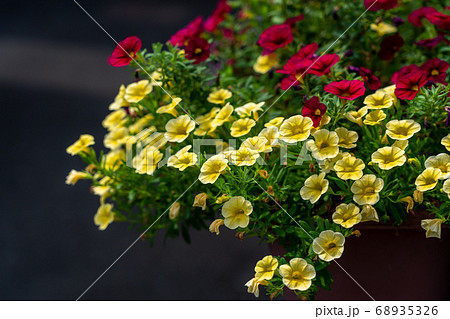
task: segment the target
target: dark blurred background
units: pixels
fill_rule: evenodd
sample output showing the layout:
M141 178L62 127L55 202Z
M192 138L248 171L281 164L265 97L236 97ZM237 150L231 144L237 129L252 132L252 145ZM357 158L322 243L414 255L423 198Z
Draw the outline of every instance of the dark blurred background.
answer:
M74 300L140 235L123 224L114 223L101 233L93 223L93 217L99 205L98 197L89 193L89 184L82 180L75 186L65 186L65 178L71 168L82 169L84 165L79 158L67 155L65 149L83 133L92 134L100 145L105 133L101 123L120 85L132 81L132 72L124 68L113 68L105 61L116 45L72 0L21 1L3 0L0 4L0 74L1 139L0 226L0 300ZM259 245L256 239L237 240L233 233L224 228L219 237L206 231L192 233L192 244L188 245L180 239L169 240L163 245L162 236L158 236L152 249L147 242L139 242L82 298L86 300L225 300L229 299L252 300L254 296L247 293L244 285L253 275L254 263L268 253L267 246ZM152 42L164 41L198 15L209 16L216 4L215 0L203 1L197 0L93 1L79 0L80 4L118 41L134 34L142 39L144 47L150 47Z

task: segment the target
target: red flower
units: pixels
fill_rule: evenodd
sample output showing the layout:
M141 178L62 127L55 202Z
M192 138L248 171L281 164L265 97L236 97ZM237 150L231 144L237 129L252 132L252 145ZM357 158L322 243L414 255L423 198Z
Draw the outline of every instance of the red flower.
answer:
M403 99L410 100L414 99L421 87L423 87L427 82L427 76L425 72L421 71L414 71L399 78L396 84L395 94L399 99Z
M204 19L200 16L191 21L188 25L177 32L170 38L169 42L174 46L178 45L179 47L186 45L189 40L194 38L198 38L201 34L203 32L203 28L202 24Z
M447 84L445 81L447 74L446 72L449 67L448 63L438 58L434 58L427 61L421 65L420 69L426 72L427 74L428 80L432 81L436 83L442 83L446 85Z
M289 88L294 85L303 82L303 77L306 73L312 62L312 59L308 58L300 59L293 59L291 58L284 66L282 70L275 71L278 73L284 74L288 74L290 76L282 80L281 84L281 88L284 90L290 89Z
M312 57L314 54L318 49L318 44L316 43L312 43L302 47L297 53L292 56L290 60L293 59L302 59Z
M444 30L449 30L450 28L450 16L436 11L437 12L433 12L426 15L427 19L433 24Z
M392 60L397 52L400 50L404 43L403 39L400 35L396 34L395 35L391 35L384 38L380 45L380 49L378 53L379 58L382 60Z
M416 71L420 71L420 69L417 65L413 64L414 65L408 65L403 67L398 71L393 74L391 78L391 80L395 85L398 81L398 79L412 72Z
M274 25L266 29L260 36L258 41L258 45L259 45L268 51L267 53L272 52L278 49L287 45L293 41L293 37L291 29L289 25L284 24L280 25Z
M219 0L219 1L216 8L213 13L210 17L205 20L204 26L205 30L209 32L213 32L217 27L225 18L226 14L230 12L232 8L228 5L226 0Z
M322 76L329 73L332 66L336 64L340 59L338 55L336 54L326 54L319 57L314 60L311 67L308 71L308 73L313 74L317 76Z
M140 49L142 45L141 40L135 36L131 36L118 43L118 44L111 55L108 59L109 64L115 67L119 67L129 65L132 60Z
M293 75L291 75L286 78L285 78L281 81L280 86L282 90L287 90L294 86L300 86L301 77L300 80Z
M412 24L417 27L421 27L423 26L422 19L426 18L431 14L432 14L438 11L435 8L431 7L422 7L422 8L414 10L408 17L408 21Z
M421 46L429 48L433 48L440 44L443 41L447 42L443 35L438 35L437 37L433 38L416 41L415 44Z
M299 16L288 18L285 20L284 24L288 25L292 28L294 28L296 23L303 20L305 15L301 14Z
M372 72L372 71L366 68L362 67L359 68L359 73L360 75L366 83L370 90L378 90L381 86L381 82L378 77L375 76Z
M394 8L398 5L398 0L364 0L364 3L365 7L371 11L377 11L382 9L387 10Z
M329 84L324 87L325 91L333 94L343 99L349 100L353 100L363 95L364 95L365 91L364 82L359 80L344 80L340 81L336 81Z
M326 112L327 110L327 106L322 103L320 103L319 97L315 96L314 96L310 98L310 99L306 101L304 106L302 110L302 114L303 116L311 118L313 122L314 127L318 127L323 116Z
M185 54L186 58L191 60L195 60L194 64L197 64L205 60L209 57L210 53L209 48L210 50L210 45L207 40L201 38L197 38L195 39L191 39L188 43L185 48Z

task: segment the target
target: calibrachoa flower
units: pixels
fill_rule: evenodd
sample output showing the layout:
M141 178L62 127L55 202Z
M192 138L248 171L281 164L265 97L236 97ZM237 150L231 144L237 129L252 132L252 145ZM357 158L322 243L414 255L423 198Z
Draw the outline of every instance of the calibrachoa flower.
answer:
M243 118L245 119L240 119L234 122L233 123L230 130L231 134L231 136L236 137L244 136L245 135L249 133L252 128L252 127L256 125L256 121L252 119L248 118Z
M211 123L211 126L214 127L220 126L227 121L229 121L234 110L233 106L229 103L228 103L223 107L222 107L218 113L215 116Z
M157 165L161 160L163 158L163 154L159 150L153 146L148 146L143 149L141 153L137 155L133 158L133 167L135 168L136 172L140 174L144 174L153 175L153 174L157 167Z
M261 281L256 278L252 278L252 279L248 281L245 285L248 289L247 292L249 293L253 293L255 297L259 297L259 284L264 285L268 283L264 280Z
M294 258L290 260L289 264L285 264L280 266L279 271L282 278L283 282L289 289L294 290L306 291L311 285L311 280L316 277L316 272L313 266L307 263L307 261L301 258Z
M141 81L128 85L125 91L125 93L124 97L127 102L132 103L137 103L141 101L143 99L152 91L153 87L149 81L147 80L141 80Z
M219 178L220 174L224 173L227 167L228 161L223 154L218 154L220 155L215 155L210 158L205 162L201 168L200 172L199 179L203 184L213 184Z
M363 171L365 167L364 161L353 156L346 156L336 162L334 166L334 170L339 178L345 180L356 180L360 179L363 175Z
M226 0L220 0L217 5L213 13L210 17L205 20L204 26L205 30L209 32L213 32L217 27L225 18L227 13L231 12L231 8L228 4Z
M104 141L104 146L112 150L114 150L120 147L125 144L129 137L129 132L127 128L125 127L118 127L111 131L105 136Z
M257 159L260 156L258 151L244 147L241 146L238 150L232 151L230 155L230 162L238 166L250 166L254 165Z
M208 101L209 102L215 104L225 104L226 100L232 97L232 93L229 91L225 89L219 89L215 91L210 93L207 99Z
M313 157L318 160L323 160L337 156L339 149L338 145L339 139L337 132L329 131L325 129L321 129L313 134L314 140L307 140L306 145L307 149L312 152Z
M279 130L284 120L284 117L277 117L264 124L265 127L277 127Z
M414 99L419 91L427 82L427 76L425 72L421 71L414 71L410 73L399 78L396 83L395 95L400 99L410 100Z
M325 173L321 173L318 175L313 175L306 179L304 185L300 190L300 194L303 200L309 200L313 204L318 201L321 196L328 190L329 184L328 180L325 179Z
M190 132L194 130L195 126L195 122L187 115L183 115L176 118L177 119L172 119L168 121L165 127L166 130L165 137L169 142L177 142L179 143L183 141L188 137Z
M249 216L252 212L253 208L250 201L246 200L241 196L234 196L224 204L222 208L222 215L225 217L224 222L225 226L231 229L235 229L239 227L244 228L248 226L249 222Z
M128 65L132 61L136 54L141 48L142 44L141 40L135 36L131 36L119 42L111 55L108 59L109 64L115 67L119 67Z
M109 109L110 110L116 110L122 107L126 107L130 106L130 103L126 101L124 97L125 95L125 86L122 84L120 87L119 92L115 98L113 103L110 104Z
M388 108L392 106L394 101L394 98L388 94L381 92L376 92L376 93L369 95L365 98L364 103L368 108L369 109L381 109Z
M386 134L391 138L397 140L406 140L412 137L415 133L419 132L421 128L420 124L419 124L412 120L392 120L386 124L386 130L387 128Z
M313 125L313 121L308 117L304 117L300 115L296 115L284 120L284 121L280 128L281 141L282 140L288 143L295 143L306 140L310 134L310 130Z
M240 146L257 152L267 152L272 150L273 149L269 146L271 145L267 146L268 141L265 137L261 136L256 136L251 138L247 138ZM277 130L276 127L275 130Z
M426 238L430 238L433 237L437 238L441 238L441 226L443 221L442 220L437 218L438 219L425 219L421 221L421 226L426 232Z
M179 116L178 115L178 111L177 113L176 107L182 100L181 98L175 97L174 97L171 102L170 104L159 107L156 111L156 113L161 114L163 113L170 114L175 117Z
M203 18L199 16L199 17L196 18L191 22L184 28L180 30L171 37L169 41L173 46L182 46L186 45L189 40L193 38L198 38L203 31Z
M381 37L382 36L386 34L393 33L397 32L397 28L394 26L390 24L381 21L378 23L374 23L370 25L371 30L372 30L378 33L376 34Z
M312 119L314 127L318 127L320 122L322 118L325 114L327 110L327 106L325 104L321 103L319 97L315 96L314 96L310 98L310 99L306 101L304 106L302 109L302 114L304 117L308 117Z
M170 167L174 167L180 170L180 171L184 171L187 167L195 165L197 162L197 154L188 152L191 148L193 146L189 145L183 148L174 155L170 157L169 157L167 166Z
M77 171L72 169L69 173L70 174L66 177L66 181L65 183L69 185L75 185L79 179L85 179L89 178L89 175L83 172Z
M363 95L365 91L364 82L359 80L343 80L341 81L336 81L329 84L324 87L325 91L335 95L343 99L349 100L353 100Z
M364 0L364 4L366 8L367 9L371 11L377 11L382 9L387 10L393 9L393 8L397 7L398 4L398 0Z
M313 250L318 256L322 260L328 262L334 259L338 259L342 256L344 249L345 237L339 232L335 232L331 230L327 230L320 233L319 237L315 238L313 242Z
M369 112L366 116L363 122L365 124L371 126L377 125L381 125L383 120L386 119L386 114L381 110L376 110Z
M353 199L357 204L362 205L367 205L365 204L374 205L379 201L380 197L379 192L383 189L384 185L383 179L379 178L372 174L367 174L360 179L355 181L351 187L351 190L354 195Z
M449 67L448 63L438 58L434 58L427 61L420 66L420 69L426 72L428 77L428 80L432 81L436 83L440 83L447 84L445 81L447 75L446 71L447 71Z
M278 62L278 58L276 54L274 53L270 53L272 54L262 55L258 57L256 62L253 66L254 71L261 74L265 74L273 68L277 66Z
M406 158L404 150L394 146L385 146L387 147L380 148L372 154L371 158L373 163L377 163L381 169L385 170L389 170L395 167L402 166L406 162Z
M236 108L236 113L241 117L248 116L250 117L253 113L253 117L254 115L256 120L257 119L257 115L256 117L258 111L263 111L262 106L266 103L264 102L257 103L250 102L240 107Z
M93 145L95 144L93 136L88 134L84 134L80 136L80 137L76 142L69 146L66 150L67 153L73 156L83 152L87 152L89 150L89 146Z
M210 45L207 40L200 38L195 38L189 40L185 48L185 55L187 59L194 60L194 64L197 64L208 59L208 58L210 54Z
M290 25L282 24L280 25L274 25L266 29L260 36L258 41L258 45L259 45L267 51L268 54L274 51L287 45L293 41L293 37Z
M332 66L339 62L340 58L337 54L325 54L321 56L320 56L316 59L313 60L311 64L311 68L306 72L309 74L313 74L320 77L321 76L329 74Z
M437 168L429 167L424 170L417 178L415 182L416 187L418 191L424 192L429 190L434 189L442 175L442 171L441 170Z
M361 222L373 221L378 222L379 222L379 218L376 209L371 205L363 205L363 209L361 211Z
M370 90L377 90L380 88L381 84L381 82L378 77L375 76L372 72L372 71L366 68L362 67L360 67L359 70L359 74L367 85Z
M265 148L263 152L271 152L273 147L279 146L279 140L280 134L278 129L275 125L270 127L264 128L258 135L258 137L264 138L266 139L266 143Z
M398 34L393 34L395 35L390 35L385 37L381 43L380 45L380 49L378 53L378 57L382 60L388 61L393 59L398 51L403 47L404 43L404 39Z
M345 117L350 121L359 125L359 126L363 126L363 117L367 114L368 110L368 108L367 107L363 107L355 111L351 111L344 114Z
M111 204L103 204L98 208L97 212L94 217L94 221L95 225L99 226L99 230L105 230L108 226L110 224L114 221L114 214L112 211L113 205Z
M426 168L436 168L440 170L442 174L439 178L440 179L446 179L450 178L450 155L449 155L445 153L441 153L436 156L431 156L426 160L424 164Z
M348 204L343 203L337 206L335 211L332 216L333 222L345 228L350 228L357 224L361 221L361 217L360 210L357 206L352 203Z
M441 143L449 152L450 150L450 134L448 134L448 135L443 138L442 137Z
M338 146L343 148L350 149L356 147L356 143L358 139L358 135L356 131L351 131L343 127L339 127L335 129L335 131L339 138Z
M272 279L275 271L278 267L278 260L272 256L270 254L269 256L265 256L262 260L258 261L254 269L255 273L255 278L259 280L268 280Z

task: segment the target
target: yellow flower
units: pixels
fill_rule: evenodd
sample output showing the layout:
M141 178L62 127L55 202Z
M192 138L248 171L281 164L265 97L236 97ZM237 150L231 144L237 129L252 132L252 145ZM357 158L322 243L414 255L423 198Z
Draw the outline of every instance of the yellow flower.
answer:
M240 107L236 108L235 112L236 111L240 117L251 116L252 114L255 115L257 111L263 111L262 107L261 106L265 104L265 102L261 102L257 104L252 102L250 102Z
M233 123L230 130L231 132L231 136L236 137L244 136L245 135L250 132L251 128L256 125L256 122L252 119L247 118L243 119L239 119Z
M362 160L352 156L344 156L342 159L338 160L334 166L334 169L337 175L340 179L345 180L351 179L352 180L356 180L360 179L363 175L363 169L365 168L365 164Z
M143 117L139 119L128 127L130 133L135 134L136 134L140 132L148 125L150 121L154 119L153 115L152 114L148 114ZM152 132L156 131L156 129L153 125L153 127L149 128Z
M363 205L363 209L361 211L361 217L362 217L360 222L364 222L371 221L379 222L379 218L376 209L371 205L366 205Z
M322 194L323 194L328 190L329 184L328 180L325 179L325 173L321 173L318 175L313 175L306 179L304 185L300 190L300 194L303 200L310 200L311 204L313 204L318 201Z
M372 126L377 125L381 125L383 120L386 119L386 115L381 109L379 110L375 110L368 113L365 118L363 122L364 124Z
M215 127L223 125L224 122L229 121L230 117L233 112L233 106L228 103L215 115L215 116L211 123L211 127Z
M125 86L123 85L120 86L119 92L115 98L114 102L110 104L109 109L110 110L117 110L121 108L122 107L126 107L130 106L130 103L129 103L124 99L125 95Z
M264 124L264 126L268 128L268 127L272 127L274 126L278 128L278 130L281 126L284 120L284 117L277 117Z
M110 148L108 149L114 150L120 147L127 142L127 140L129 137L129 133L127 128L125 127L119 127L110 132L106 135L104 139L104 143L105 147Z
M418 191L424 192L433 189L437 185L438 181L442 175L441 169L429 167L431 168L426 168L417 178L415 182L416 187Z
M257 73L264 74L277 65L278 61L278 56L274 53L270 53L272 54L263 55L258 57L256 62L253 66L254 71Z
M419 124L412 120L392 120L385 125L387 129L386 134L391 138L397 140L406 140L412 137L415 133L419 132L421 128L420 124Z
M173 119L169 120L165 126L166 131L165 135L166 139L170 142L177 142L179 143L183 141L188 137L190 132L194 130L195 126L195 122L187 115L183 115Z
M442 137L441 143L449 152L450 150L450 134L448 134L448 135L443 138Z
M78 154L82 152L88 152L89 148L89 146L94 145L94 138L92 135L84 134L83 133L78 140L66 149L66 152L72 156Z
M332 131L329 131L325 129L319 129L313 136L315 140L307 140L306 145L307 149L312 152L313 157L318 160L324 160L328 158L333 158L337 156L339 152L339 148L338 145L339 141L339 137L337 133Z
M394 99L389 94L381 92L376 92L376 93L369 95L365 98L364 103L367 107L369 109L382 109L391 107L393 105Z
M109 185L112 179L106 176L107 177L102 178L99 182L100 185L96 186L93 187L92 190L95 195L99 196L104 199L110 196L112 192L112 188Z
M175 219L178 215L180 210L181 204L178 202L174 202L171 206L169 212L169 219L171 220Z
M371 30L376 31L378 36L381 37L384 35L397 32L397 28L396 27L392 25L381 21L381 22L374 24L374 23L370 25Z
M224 225L230 229L235 229L239 227L244 228L248 226L249 222L249 216L252 212L253 208L250 202L241 196L235 196L225 203L222 208L222 214L224 217Z
M396 140L392 145L393 147L397 147L405 151L409 143L408 140Z
M125 91L125 95L124 97L127 102L132 103L136 103L140 101L145 98L145 96L149 94L152 91L153 87L149 81L147 80L141 80L141 81L128 85Z
M425 231L426 229L426 238L434 237L437 238L441 238L441 230L442 220L440 219L425 219L421 221L421 226Z
M216 115L221 109L217 107L213 107L210 111L210 112L204 115L202 115L196 118L195 121L199 124L200 124L213 120Z
M232 97L232 93L229 91L225 89L219 89L215 91L210 93L207 99L208 102L215 104L224 104L226 100Z
M329 158L318 162L321 172L329 173L330 172L333 170L334 170L334 165L340 160L347 156L351 156L351 154L347 152L342 152L340 151L337 156L333 158Z
M383 189L384 185L383 179L379 178L372 174L367 174L360 179L355 181L351 187L351 190L354 195L353 198L354 202L360 205L367 205L365 204L373 205L378 202L380 197L379 192Z
M283 121L282 125L280 127L280 131L281 139L287 143L295 143L306 140L310 135L310 130L313 125L313 121L308 117L304 117L301 115L295 115Z
M415 190L413 194L413 197L414 201L420 204L422 204L423 200L423 192L421 192L417 190ZM444 183L444 190L445 192L445 187L447 182L446 180ZM450 189L449 190L450 192Z
M439 169L442 173L442 175L438 178L441 179L448 179L450 176L450 156L445 153L441 153L436 156L430 156L425 162L425 167L428 168L435 168Z
M367 114L368 110L369 109L365 106L356 111L351 111L344 114L345 117L350 121L359 125L359 126L363 126L363 122L362 118Z
M254 269L255 273L255 278L261 280L268 280L272 279L275 271L278 267L278 260L269 254L268 256L265 256L262 260L258 261Z
M173 156L169 157L167 166L170 167L174 167L180 170L180 171L184 171L187 167L195 165L197 162L197 155L194 153L190 153L188 152L191 148L193 146L189 145L187 146L186 146L180 150L175 154Z
M165 134L160 132L155 132L145 139L145 141L144 145L146 145L146 147L151 147L151 146L156 148L159 149L167 143L167 139L165 138Z
M385 170L389 170L395 167L399 166L403 166L406 161L405 151L395 146L385 146L387 147L380 148L372 154L371 159L373 163L377 163L381 169Z
M384 88L382 88L377 90L376 93L379 92L386 93L390 95L394 100L394 102L397 101L397 98L395 94L396 85L395 84Z
M194 134L194 135L199 136L212 135L215 130L218 127L211 124L213 124L213 120L209 120L205 122L202 122L199 127L195 129Z
M205 193L200 193L195 196L194 202L192 206L195 207L201 207L204 212L206 209L206 200L208 197L209 196Z
M112 211L113 205L111 204L103 204L98 208L97 212L94 217L94 221L95 225L99 226L99 230L105 230L108 226L108 225L112 223L114 219L114 215Z
M360 209L352 203L348 204L341 204L336 207L336 211L333 213L332 218L333 222L340 225L345 228L350 228L359 223L362 217L360 213Z
M319 237L315 238L313 242L313 250L318 256L322 260L328 262L334 259L340 258L342 256L344 249L345 237L339 232L335 232L331 230L327 230L320 233Z
M255 278L250 279L245 285L248 289L247 292L249 293L253 293L255 297L259 297L259 285L266 285L267 283L265 280L261 281Z
M105 168L109 170L116 170L120 165L126 161L126 155L124 150L122 149L118 149L116 150L110 151L105 157Z
M257 152L268 152L272 151L272 147L268 146L267 147L268 141L265 137L260 136L256 136L251 138L247 138L240 146Z
M212 233L216 233L216 235L218 235L220 234L219 227L225 224L223 219L216 219L211 223L209 227L209 231Z
M65 183L69 185L75 185L79 179L85 179L89 178L89 175L83 172L77 171L72 169L69 173L69 174L66 178L66 179Z
M176 106L183 100L180 98L173 98L170 104L159 107L156 111L156 113L160 114L167 113L165 114L170 114L175 117L179 116L178 115L178 111L177 113Z
M294 258L290 260L289 264L280 265L279 272L282 277L283 282L289 289L294 290L306 291L311 285L311 280L316 277L316 272L313 266L307 263L307 261L302 258Z
M258 152L254 150L244 147L241 146L238 150L232 151L230 155L230 162L238 166L250 166L254 165L256 161L260 156Z
M450 179L448 179L444 181L443 186L443 190L448 196L450 199ZM417 197L423 201L423 193L419 192L422 195L417 195Z
M116 127L123 126L124 122L124 118L128 115L124 109L119 109L117 110L112 112L106 116L106 117L102 123L103 127L108 128L106 129L111 130Z
M220 155L215 155L210 158L205 162L201 168L201 171L199 176L199 180L204 184L209 184L207 183L213 184L218 178L225 170L227 166L228 161L223 154L218 154Z
M146 146L142 151L142 152L133 158L133 168L135 168L136 172L140 174L145 174L152 175L156 169L158 162L160 162L163 156L163 154L156 148L152 146Z
M338 146L344 148L350 149L356 147L356 143L358 139L358 135L357 132L353 131L349 131L349 130L343 127L340 127L335 129L335 131L339 137L339 141Z

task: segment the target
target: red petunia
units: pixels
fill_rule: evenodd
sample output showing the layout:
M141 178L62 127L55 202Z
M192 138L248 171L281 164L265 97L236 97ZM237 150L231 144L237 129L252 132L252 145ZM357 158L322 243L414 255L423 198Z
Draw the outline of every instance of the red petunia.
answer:
M395 35L391 35L384 38L380 45L380 49L378 53L379 58L382 60L392 60L395 56L395 55L401 48L404 44L404 40L403 39L400 35L396 34Z
M421 27L423 26L422 19L426 18L431 14L432 14L438 11L435 8L431 7L422 7L422 8L414 10L408 17L408 21L412 24L417 27Z
M204 24L204 26L205 30L209 32L213 32L217 27L225 18L227 13L231 12L231 8L228 4L226 0L219 0L219 1L216 8L211 16L207 18Z
M382 9L387 10L397 7L398 3L398 0L364 0L364 3L365 7L371 11L377 11Z
M372 72L372 71L366 68L362 67L359 68L359 73L367 85L370 90L378 90L381 86L381 82L378 77L375 76Z
M281 87L284 91L288 89L292 86L303 82L303 77L307 72L308 69L311 65L313 60L311 58L297 59L293 59L291 58L284 66L282 70L275 71L278 73L284 74L288 74L290 76L282 80Z
M438 35L437 37L428 39L420 40L415 42L416 45L428 48L433 48L440 44L442 41L447 42L444 36L442 35Z
M318 44L316 43L312 43L302 47L297 53L292 56L290 60L292 59L296 59L298 60L306 58L312 57L318 49Z
M411 100L415 98L421 87L423 87L427 82L427 74L422 71L414 71L410 73L403 76L399 78L396 84L395 95L400 99Z
M111 55L108 59L109 64L115 67L119 67L128 65L130 63L142 46L142 42L139 38L135 36L131 36L118 43L118 44Z
M178 45L179 47L186 45L189 40L194 38L198 38L201 34L203 31L203 17L199 16L189 23L188 25L177 32L170 38L169 42L174 46Z
M438 58L433 58L423 63L419 68L427 73L428 80L438 83L447 84L445 81L447 74L446 72L449 67L448 63Z
M315 96L314 96L310 98L310 99L306 101L304 106L302 109L302 114L303 116L311 118L313 122L314 127L318 127L322 118L325 114L327 110L327 106L325 104L321 103L319 97Z
M435 11L437 12L433 12L426 15L427 19L433 24L444 30L450 30L450 15L448 15Z
M281 81L280 86L282 90L288 90L292 87L301 87L300 84L302 83L302 79L299 77L300 78L295 77L297 76L291 75L286 78L285 78Z
M397 83L399 78L401 78L410 73L416 71L420 71L420 69L417 65L413 64L414 65L408 65L403 67L398 71L393 74L391 78L392 83L396 84Z
M364 82L359 80L344 80L340 81L336 81L329 84L324 87L325 91L335 95L343 99L349 100L353 100L363 95L364 95L365 91Z
M264 48L267 54L274 51L287 45L293 41L293 37L292 32L290 26L285 24L279 25L274 25L270 27L263 31L259 38L258 43L262 48Z
M301 14L299 16L288 18L285 20L284 24L288 25L292 28L294 28L296 23L303 20L305 15Z
M329 73L331 69L331 67L335 65L340 59L338 55L336 54L325 54L315 59L307 73L313 74L319 77Z
M195 60L194 64L197 64L207 59L210 55L210 45L207 40L201 38L197 38L195 39L191 39L188 43L185 48L185 54L186 58L191 60Z

